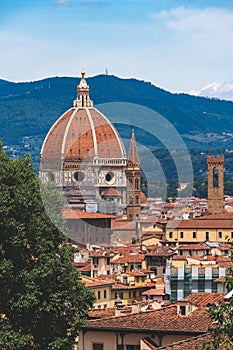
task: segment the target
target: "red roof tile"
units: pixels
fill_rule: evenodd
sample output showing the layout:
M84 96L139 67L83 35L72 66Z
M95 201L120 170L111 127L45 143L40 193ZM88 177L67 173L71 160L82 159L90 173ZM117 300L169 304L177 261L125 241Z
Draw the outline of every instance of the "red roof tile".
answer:
M191 220L180 220L182 221L177 220L169 221L167 227L167 229L196 229L200 228L209 229L213 228L220 229L228 228L233 229L233 219L225 219L227 220L219 219L193 219Z
M188 339L181 341L168 345L160 347L155 348L153 349L162 350L193 350L202 349L203 344L210 341L211 340L211 336L208 332L207 334L197 336L197 337L188 338ZM218 349L224 350L223 346Z
M164 290L162 289L158 289L152 288L154 289L150 289L148 290L143 292L142 295L165 295Z
M116 218L116 216L105 214L90 212L83 211L71 209L66 208L62 210L64 219L104 219L108 218L111 219Z
M206 306L211 303L219 304L220 303L224 301L224 295L225 297L226 293L219 293L197 292L189 295L185 298L180 300L179 302L187 301L188 302L192 303L193 305L200 306Z
M88 311L88 318L91 319L96 319L108 317L116 315L115 314L115 308L108 308L104 309L95 309Z
M102 196L114 196L118 197L121 196L121 193L114 188L108 188L103 194L102 192Z
M111 317L99 320L94 321L92 320L88 322L88 328L97 329L103 329L107 330L118 329L144 331L169 331L181 333L185 333L189 332L195 334L199 332L202 333L206 332L208 327L210 324L210 317L208 311L203 307L196 309L191 315L187 316L177 316L177 305L172 305L158 310L145 312L126 316L115 317Z
M145 256L144 254L138 253L132 253L128 255L119 256L121 257L112 260L112 264L120 264L131 263L135 263L139 262L140 263L144 260Z

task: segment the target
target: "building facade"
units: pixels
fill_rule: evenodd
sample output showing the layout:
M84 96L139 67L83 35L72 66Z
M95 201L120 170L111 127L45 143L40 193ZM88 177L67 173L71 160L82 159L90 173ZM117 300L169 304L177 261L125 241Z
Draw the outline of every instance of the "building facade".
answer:
M98 110L93 106L93 102L90 98L90 89L85 78L85 72L82 72L82 77L77 88L77 98L73 103L73 107L66 111L53 125L47 135L42 146L40 158L40 167L39 176L44 184L52 180L57 187L61 189L71 207L83 210L114 214L121 212L127 207L129 196L126 191L130 188L126 181L134 180L132 196L132 201L133 207L128 216L132 218L140 215L140 172L139 157L134 155L134 163L127 157L124 145L117 131L111 122ZM133 142L133 151L137 153L135 139L131 143Z

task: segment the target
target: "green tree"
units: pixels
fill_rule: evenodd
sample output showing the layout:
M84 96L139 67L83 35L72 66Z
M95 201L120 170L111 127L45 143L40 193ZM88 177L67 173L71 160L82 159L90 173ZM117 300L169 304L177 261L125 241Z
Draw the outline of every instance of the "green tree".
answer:
M233 297L230 297L230 299L224 302L219 305L214 304L210 306L209 310L212 322L211 326L208 329L212 335L212 340L209 342L203 345L202 349L205 350L219 350L217 349L232 350L233 348ZM229 272L225 278L225 285L228 291L233 290L233 267L229 267ZM231 251L230 256L233 262L233 254Z
M79 280L79 275L72 263L72 257L73 253L69 246L65 244L66 238L50 220L44 208L40 193L39 181L35 177L31 161L28 157L15 160L9 158L0 147L0 277L0 349L41 350L70 350L79 330L86 322L88 308L92 306L94 299L93 295Z

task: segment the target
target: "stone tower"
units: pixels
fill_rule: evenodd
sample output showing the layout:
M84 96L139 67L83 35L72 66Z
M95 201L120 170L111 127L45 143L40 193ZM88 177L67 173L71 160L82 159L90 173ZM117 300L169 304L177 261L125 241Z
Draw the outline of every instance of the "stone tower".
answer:
M212 214L221 213L224 211L224 156L207 156L208 174L208 212Z
M129 152L126 172L127 182L127 204L126 211L128 220L132 220L136 219L140 217L140 197L141 187L140 189L141 176L140 161L139 156L137 150L134 132L132 129L132 135L130 144L130 148Z

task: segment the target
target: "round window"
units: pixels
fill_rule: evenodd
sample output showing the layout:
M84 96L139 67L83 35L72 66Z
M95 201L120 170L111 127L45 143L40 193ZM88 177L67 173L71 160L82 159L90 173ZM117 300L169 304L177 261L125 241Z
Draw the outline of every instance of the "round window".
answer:
M114 174L109 172L110 173L107 173L105 178L106 180L106 182L109 182L107 183L112 184L114 181Z
M76 172L74 175L74 179L75 177L76 181L83 181L84 179L84 173L81 171Z

